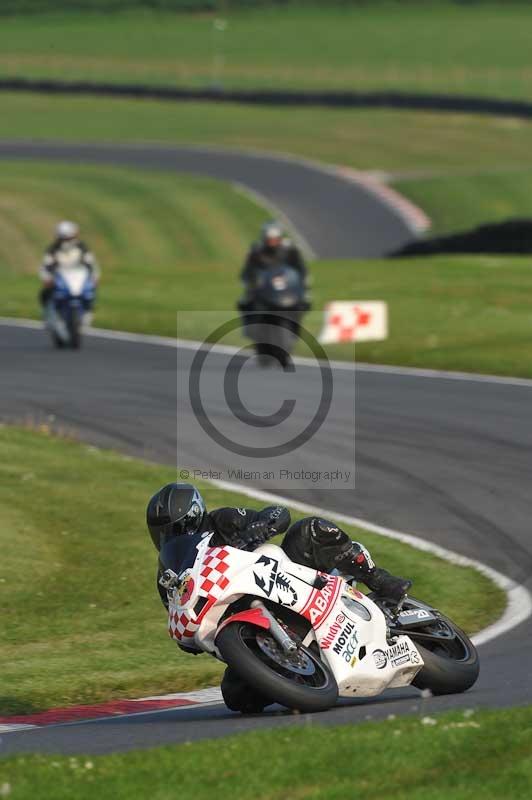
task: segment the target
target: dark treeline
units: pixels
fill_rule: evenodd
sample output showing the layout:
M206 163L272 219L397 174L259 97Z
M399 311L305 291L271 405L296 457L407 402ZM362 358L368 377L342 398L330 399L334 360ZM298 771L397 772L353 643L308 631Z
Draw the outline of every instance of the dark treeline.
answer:
M211 11L225 12L237 8L246 8L294 6L319 6L323 8L324 3L317 0L0 0L0 15L18 15L26 13L92 11L103 11L107 12L137 9L175 11L196 11L200 12ZM430 3L437 5L502 5L504 1L484 0L327 0L327 5L341 7L353 6L396 5L417 5L426 7ZM504 3L528 4L531 0L510 0Z
M497 223L490 223L482 225L470 230L446 235L413 241L394 253L393 256L399 257L435 255L444 253L465 254L532 254L532 220L528 218L520 219L516 218Z

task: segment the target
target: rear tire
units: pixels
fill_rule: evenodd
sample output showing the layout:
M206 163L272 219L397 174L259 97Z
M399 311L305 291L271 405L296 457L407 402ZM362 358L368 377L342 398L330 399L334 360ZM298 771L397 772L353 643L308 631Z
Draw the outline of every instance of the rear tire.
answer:
M236 622L225 626L216 639L216 644L224 660L244 681L274 702L307 713L327 710L335 704L338 696L338 686L329 668L313 650L300 646L291 665L290 659L279 647L269 632L245 622Z
M450 627L455 634L453 647L456 654L454 658L449 644L443 640L432 649L417 642L414 636L412 637L424 661L424 665L413 681L413 685L420 689L429 689L433 694L438 695L461 693L471 688L478 678L480 668L478 655L475 647L466 634L449 619L441 615L440 619Z

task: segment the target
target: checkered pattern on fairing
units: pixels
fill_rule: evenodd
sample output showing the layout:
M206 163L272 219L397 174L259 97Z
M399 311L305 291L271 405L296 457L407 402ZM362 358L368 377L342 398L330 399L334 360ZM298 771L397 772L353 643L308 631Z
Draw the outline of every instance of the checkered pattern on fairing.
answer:
M229 568L229 551L222 547L215 547L206 549L206 554L203 561L203 567L199 575L204 579L200 585L200 591L205 593L218 599L230 581L225 577L225 573Z
M181 640L185 638L193 638L199 627L198 623L192 620L190 612L179 612L170 608L168 624L169 635L174 639Z
M197 618L192 609L180 612L174 607L170 606L168 627L170 636L178 640L193 638L205 613L222 594L229 583L225 573L229 568L229 551L222 547L214 547L206 549L200 574L201 582L199 588L199 594L208 597L208 601L203 608L200 614Z

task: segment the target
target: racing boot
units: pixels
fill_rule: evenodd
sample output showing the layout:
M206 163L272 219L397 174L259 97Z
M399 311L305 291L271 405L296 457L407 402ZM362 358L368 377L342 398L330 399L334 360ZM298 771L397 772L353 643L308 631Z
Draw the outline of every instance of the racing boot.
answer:
M368 551L363 546L356 542L352 542L350 548L341 553L336 560L336 567L342 572L351 576L356 580L362 582L380 598L386 598L399 605L413 583L409 580L394 576L386 570L375 565Z
M261 713L265 707L272 704L272 701L248 685L231 667L227 667L224 674L221 684L221 690L224 701L227 707L233 711L238 711L244 714Z
M366 577L360 578L368 587L372 591L380 598L386 598L392 600L397 606L403 599L412 585L412 581L395 576L383 568L374 567L372 572Z

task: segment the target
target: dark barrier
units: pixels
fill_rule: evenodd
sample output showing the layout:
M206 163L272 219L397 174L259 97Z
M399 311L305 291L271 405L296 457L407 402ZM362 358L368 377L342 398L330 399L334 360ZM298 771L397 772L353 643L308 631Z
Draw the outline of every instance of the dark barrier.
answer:
M95 11L116 12L139 8L153 10L178 12L183 11L215 11L225 13L230 10L240 8L277 6L282 8L289 6L295 7L316 6L318 0L0 0L0 15L55 12L68 13L74 11ZM339 7L354 7L367 5L369 0L328 0L330 4ZM453 0L456 5L473 5L480 6L492 4L494 0ZM410 5L427 5L430 0L411 0ZM431 0L431 5L449 4L449 0ZM391 0L371 0L372 4L386 5ZM530 0L513 0L513 3L527 4Z
M501 115L527 118L532 117L532 102L467 96L436 95L396 92L382 92L258 90L218 89L213 88L199 89L129 84L99 83L84 81L65 81L41 79L3 78L0 82L0 91L21 91L57 94L78 94L178 101L206 101L222 103L240 103L262 105L291 106L358 107L386 108Z
M499 223L492 223L483 225L469 231L421 240L411 242L392 254L393 257L417 255L432 255L440 253L513 254L527 254L532 253L532 219L528 218L519 219L515 218Z

